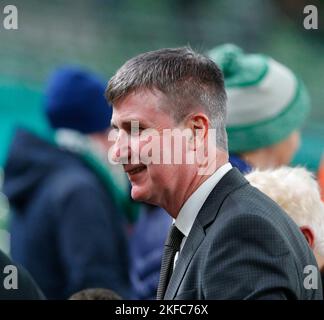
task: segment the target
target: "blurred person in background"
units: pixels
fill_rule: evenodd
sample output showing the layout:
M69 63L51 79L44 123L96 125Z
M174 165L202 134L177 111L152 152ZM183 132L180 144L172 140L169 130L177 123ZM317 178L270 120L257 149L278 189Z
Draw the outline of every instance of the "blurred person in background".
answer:
M156 295L159 279L161 267L162 252L168 231L172 223L172 219L163 208L158 207L151 205L143 204L141 210L139 218L134 227L130 242L131 258L132 262L131 271L131 279L137 298L145 300L150 299L156 299Z
M0 248L4 253L9 254L10 248L9 241L10 243L10 236L8 230L9 210L9 206L7 197L2 193L3 181L3 172L1 168L0 169Z
M128 206L128 186L116 165L108 168L108 153L109 143L107 138L112 110L107 104L104 98L105 85L96 75L73 66L66 66L56 70L49 80L45 96L45 112L50 125L54 130L52 139L40 137L24 129L19 129L14 136L5 167L4 191L8 198L13 212L11 224L11 247L12 257L30 272L49 299L65 299L75 292L91 287L110 288L124 297L130 297L132 293L129 276L129 261L127 240L124 228L126 220L125 213L132 213Z
M45 298L43 294L29 274L23 267L15 263L6 255L0 250L0 275L1 273L0 282L0 300L44 300ZM10 287L6 287L9 283ZM8 277L8 279L5 278Z
M215 63L220 66L224 76L228 100L227 128L230 156L230 162L243 173L247 173L253 168L267 169L289 164L300 146L300 130L310 109L310 100L308 92L302 81L290 69L264 54L247 54L240 48L232 44L226 44L214 48L207 53Z
M313 251L320 270L323 283L324 277L324 204L321 200L319 186L312 173L301 167L294 168L286 167L282 167L277 169L261 171L255 170L245 176L251 185L259 189L282 207L282 208L294 221L299 227Z
M122 298L112 290L99 288L92 288L90 289L85 289L74 294L68 299L70 300L122 300Z

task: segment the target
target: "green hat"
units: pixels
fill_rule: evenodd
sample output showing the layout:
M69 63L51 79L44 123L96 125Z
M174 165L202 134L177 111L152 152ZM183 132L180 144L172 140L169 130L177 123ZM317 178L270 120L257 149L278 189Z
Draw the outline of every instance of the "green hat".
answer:
M227 110L227 129L230 152L235 153L254 150L272 145L284 140L294 131L301 127L310 109L310 99L307 90L302 82L291 70L269 57L261 54L245 54L241 48L231 44L227 44L216 47L207 53L223 72L228 99Z

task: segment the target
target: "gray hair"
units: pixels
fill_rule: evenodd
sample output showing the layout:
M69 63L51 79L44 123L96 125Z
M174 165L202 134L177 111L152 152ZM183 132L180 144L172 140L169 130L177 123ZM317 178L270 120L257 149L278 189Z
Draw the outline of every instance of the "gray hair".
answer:
M189 113L201 106L209 118L211 128L216 129L216 139L217 147L227 151L227 136L225 127L226 119L226 94L224 86L224 81L222 73L215 63L209 58L201 54L195 52L190 48L184 47L182 48L172 48L162 49L141 54L127 61L116 73L111 79L106 90L105 95L108 101L113 104L125 98L131 93L135 92L142 89L157 90L163 93L167 100L168 110L176 121L179 122L185 118Z

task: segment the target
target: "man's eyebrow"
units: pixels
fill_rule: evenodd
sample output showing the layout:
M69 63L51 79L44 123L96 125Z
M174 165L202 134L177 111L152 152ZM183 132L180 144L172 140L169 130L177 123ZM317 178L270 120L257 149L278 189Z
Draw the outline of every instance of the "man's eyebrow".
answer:
M130 120L125 120L120 123L120 126L121 128L130 129L132 124L132 121L138 122L140 127L145 127L148 125L142 120L132 119ZM112 127L117 129L119 127L113 122L111 122L111 125Z

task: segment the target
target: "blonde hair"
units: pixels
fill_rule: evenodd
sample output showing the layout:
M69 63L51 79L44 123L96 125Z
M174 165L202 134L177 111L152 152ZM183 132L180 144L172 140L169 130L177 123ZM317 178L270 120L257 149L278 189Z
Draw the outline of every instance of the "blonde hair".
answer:
M259 189L277 203L295 222L299 227L306 226L310 227L314 233L314 248L320 255L324 256L324 204L321 200L319 186L312 173L304 168L298 167L294 168L288 167L282 167L277 169L261 171L258 169L246 175L247 180L255 187Z

